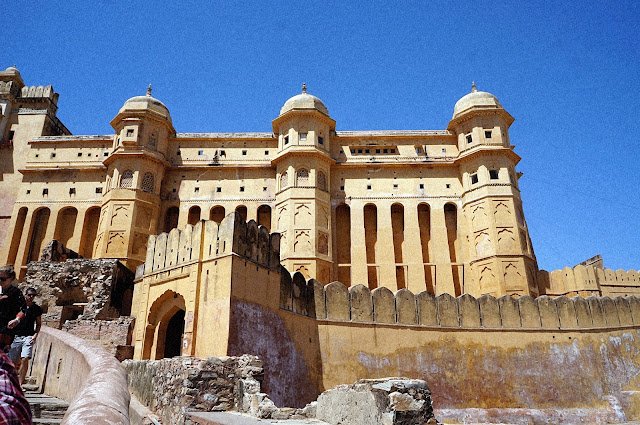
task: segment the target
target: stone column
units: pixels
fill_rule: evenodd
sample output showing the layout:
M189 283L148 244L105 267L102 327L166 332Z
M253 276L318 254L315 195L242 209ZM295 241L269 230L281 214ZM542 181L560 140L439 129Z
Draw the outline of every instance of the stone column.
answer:
M85 218L88 208L84 207L85 208L77 208L77 212L76 219L74 226L73 236L67 243L66 247L71 250L80 253L80 245L82 238L82 234L84 223Z
M26 274L26 269L23 270L22 267L26 265L28 258L30 241L33 233L32 225L34 209L29 208L26 216L24 225L24 229L28 229L22 235L21 239L20 239L18 251L16 256L16 260L14 266L18 279L20 279Z

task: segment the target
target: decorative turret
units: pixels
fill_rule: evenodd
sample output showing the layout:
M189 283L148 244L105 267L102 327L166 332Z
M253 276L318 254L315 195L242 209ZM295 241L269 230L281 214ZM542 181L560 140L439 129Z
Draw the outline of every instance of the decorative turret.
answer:
M509 142L508 129L514 120L493 94L478 90L473 82L471 92L463 97L455 104L453 116L448 129L458 135L458 143L460 152L459 165L463 190L464 215L469 218L459 230L466 234L464 256L474 277L466 281L474 283L466 286L466 291L474 296L503 294L538 295L536 280L537 267L522 210L522 203L517 185L515 168L520 158L513 150Z
M160 101L151 96L151 86L149 85L146 95L133 97L127 100L111 123L115 131L112 154L104 160L107 171L106 192L103 197L99 227L94 253L94 257L113 257L122 258L126 265L132 269L144 261L148 235L156 233L160 206L160 185L165 172L169 165L165 157L168 147L168 138L175 133L168 108Z
M273 130L278 138L278 153L272 162L276 167L278 191L276 197L277 230L282 233L281 250L283 263L291 272L300 271L308 278L313 277L326 284L331 278L331 208L329 192L331 166L334 162L329 153L330 138L335 129L335 122L330 116L327 108L319 98L307 93L307 85L303 83L301 93L288 99L280 110L280 114L273 122Z

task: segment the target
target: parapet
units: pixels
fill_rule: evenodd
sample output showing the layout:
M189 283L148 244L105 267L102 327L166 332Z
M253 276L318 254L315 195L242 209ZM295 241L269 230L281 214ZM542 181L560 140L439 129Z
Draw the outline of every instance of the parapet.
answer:
M614 296L636 294L640 295L640 272L633 270L619 270L605 269L592 266L586 266L581 264L572 268L568 267L550 272L542 270L538 272L539 286L544 294L555 296L560 295L580 295L584 296L595 295L610 295Z
M162 272L194 263L233 254L239 256L262 266L275 270L280 266L280 233L269 233L265 227L258 225L253 219L246 223L236 211L225 217L220 224L211 220L202 220L194 225L189 224L180 230L176 228L167 233L162 233L148 238L144 275Z
M456 298L448 294L434 296L425 291L417 294L403 288L394 293L385 286L371 290L363 285L347 286L337 281L324 286L312 279L307 282L299 272L292 277L283 269L282 274L280 308L321 320L381 324L409 325L441 328L551 330L573 330L640 326L640 297L633 296L619 297L557 297L541 296L535 299L529 296L516 298L509 296L498 298L486 295L477 299L467 294Z
M21 92L21 98L37 98L35 99L47 98L51 100L55 104L57 104L58 97L58 93L56 93L51 85L45 86L26 86L22 87Z

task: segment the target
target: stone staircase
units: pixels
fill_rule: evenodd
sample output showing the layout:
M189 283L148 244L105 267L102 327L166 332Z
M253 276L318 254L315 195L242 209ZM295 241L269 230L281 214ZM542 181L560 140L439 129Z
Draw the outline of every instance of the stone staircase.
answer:
M69 405L66 401L40 393L38 386L27 378L27 382L23 386L26 398L31 408L34 425L39 425L60 424L66 412Z

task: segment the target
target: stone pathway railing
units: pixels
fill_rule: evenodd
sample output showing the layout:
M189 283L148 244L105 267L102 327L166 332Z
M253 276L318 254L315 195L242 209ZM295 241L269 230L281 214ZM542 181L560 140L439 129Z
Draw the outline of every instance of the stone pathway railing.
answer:
M87 341L61 331L43 326L37 340L31 375L35 378L36 384L42 393L67 401L69 405L67 412L61 424L88 425L108 424L113 425L129 425L129 404L130 398L125 370L113 356L100 347L90 345Z

